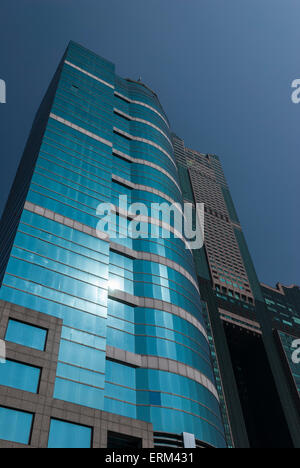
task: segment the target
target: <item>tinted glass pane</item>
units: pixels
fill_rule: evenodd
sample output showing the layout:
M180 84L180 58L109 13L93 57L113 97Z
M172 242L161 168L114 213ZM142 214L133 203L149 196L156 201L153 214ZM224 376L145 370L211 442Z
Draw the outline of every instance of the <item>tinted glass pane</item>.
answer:
M47 333L47 331L43 329L30 325L25 324L14 320L10 319L8 325L5 339L12 342L43 351L45 349L45 345Z
M6 440L18 443L27 444L29 443L30 436L33 417L33 415L28 413L0 407L0 439Z
M142 447L142 440L138 438L129 436L122 434L111 432L108 433L108 438L107 447L110 449L122 449L126 448L131 449L141 449Z
M50 429L48 448L91 448L92 434L92 429L87 427L52 419Z
M149 392L149 399L150 405L155 405L160 406L161 404L161 394L158 392Z
M37 393L38 389L40 374L40 369L12 361L8 360L7 359L5 363L0 365L0 385L11 387L22 390L34 393Z

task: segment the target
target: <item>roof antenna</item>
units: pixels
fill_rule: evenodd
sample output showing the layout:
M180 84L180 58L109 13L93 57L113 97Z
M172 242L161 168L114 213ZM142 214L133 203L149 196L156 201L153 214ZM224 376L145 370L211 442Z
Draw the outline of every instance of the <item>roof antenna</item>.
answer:
M139 82L143 81L142 80L142 77L140 75L138 81Z

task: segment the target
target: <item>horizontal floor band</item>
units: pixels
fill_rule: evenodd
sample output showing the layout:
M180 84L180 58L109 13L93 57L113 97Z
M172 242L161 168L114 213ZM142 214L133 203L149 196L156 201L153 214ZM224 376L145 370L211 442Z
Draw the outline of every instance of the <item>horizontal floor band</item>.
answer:
M134 117L124 112L117 108L114 108L114 112L117 114L118 114L128 120L137 122L145 124L153 128L162 134L167 140L170 144L172 147L172 143L168 136L167 136L165 132L162 131L159 127L148 121L140 118Z
M133 259L149 261L161 264L171 268L186 277L195 287L199 292L199 287L196 281L188 271L182 267L177 263L165 257L155 254L148 252L138 251L134 250L113 242L111 242L111 250L124 254L128 257Z
M222 321L229 323L238 327L246 329L254 333L257 333L258 335L262 335L262 331L240 322L241 321L236 321L236 320L228 316L222 315L221 313L221 317L220 315Z
M110 147L114 146L113 145L112 142L109 141L85 129L67 120L52 113L50 113L50 118L51 118L63 124L72 128L77 131L86 135Z
M111 204L111 211L114 212L120 216L133 220L140 223L151 224L162 228L170 232L177 238L181 240L185 245L187 249L191 250L190 244L184 237L182 234L169 224L155 218L150 217L142 215L143 214L137 215L131 214L130 212L119 208L118 206Z
M159 255L146 252L140 252L110 241L108 234L105 233L78 222L37 205L30 202L26 201L24 208L29 211L79 231L105 241L111 243L111 249L134 259L150 261L164 265L173 269L187 278L195 287L199 291L198 285L194 278L183 268L175 262Z
M79 67L67 60L65 60L65 64L69 65L70 66L84 74L95 80L100 82L105 85L113 89L115 88L114 85L113 85L102 79L98 77Z
M176 185L180 192L181 193L182 193L181 189L177 181L171 176L169 172L164 169L160 166L149 161L143 159L137 158L135 158L129 155L114 148L113 150L113 154L117 156L127 160L133 163L145 165L153 168L159 171L165 175Z
M249 330L255 332L259 334L262 334L261 327L259 323L254 321L238 315L226 310L219 308L218 310L220 315L222 319L223 320Z
M133 190L142 190L146 192L152 193L157 196L163 198L167 201L173 205L179 205L179 210L182 214L182 208L179 202L177 202L163 192L147 185L137 184L117 175L113 174L112 175L112 179L113 181L118 183L124 185Z
M116 290L109 290L109 298L126 303L134 307L147 308L155 309L167 312L177 316L185 320L190 323L198 329L208 341L208 336L206 331L204 327L196 317L187 311L180 307L164 301L151 298L136 296L130 294L122 291Z
M150 193L154 194L163 198L170 203L176 205L180 205L180 203L176 201L164 193L150 186L143 185L141 184L137 184L119 176L114 174L112 174L112 180L128 187L129 188L136 190L146 191ZM181 205L179 210L182 214L182 208Z
M217 390L215 386L203 373L192 367L171 359L153 356L142 355L122 350L118 348L110 346L106 346L106 354L107 358L128 364L132 366L137 367L159 370L177 374L191 379L202 385L210 391L219 402L219 398Z
M115 86L108 82L80 67L67 60L65 60L65 64L66 64L95 80L99 82L112 89L115 89ZM158 111L153 107L147 104L137 100L133 100L127 97L116 91L115 90L115 95L122 98L128 102L129 103L140 105L149 109L159 115L162 120L164 121L169 129L169 125L165 117Z
M85 225L70 218L64 216L42 207L34 204L26 200L24 207L24 209L33 213L37 214L46 218L57 222L66 226L74 229L97 238L105 241L110 242L108 234L92 228L89 226Z
M134 100L124 95L117 91L114 92L115 96L119 97L122 99L123 99L129 103L134 104L140 105L149 109L158 115L164 121L168 128L169 128L169 124L167 120L158 110L151 106L143 102L136 100Z
M130 140L141 142L145 143L157 149L167 156L174 166L177 168L176 164L173 158L172 157L166 150L156 143L150 140L132 135L116 127L112 128L117 134L122 135L126 138Z

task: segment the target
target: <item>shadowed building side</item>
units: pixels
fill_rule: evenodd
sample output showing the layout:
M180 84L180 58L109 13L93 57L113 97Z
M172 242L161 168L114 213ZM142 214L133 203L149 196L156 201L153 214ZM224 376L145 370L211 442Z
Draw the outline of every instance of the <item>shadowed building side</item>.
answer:
M281 313L281 319L275 314L276 308L272 311L266 295L270 290L260 285L219 159L216 155L203 154L185 147L183 140L173 134L172 138L184 199L192 203L205 203L205 247L194 253L201 296L206 303L207 319L216 376L227 443L236 447L299 447L300 441L299 395L295 390L298 380L298 371L291 364L291 337L281 335L283 332L299 335L299 287L279 288L274 294L281 297L281 304L277 308Z

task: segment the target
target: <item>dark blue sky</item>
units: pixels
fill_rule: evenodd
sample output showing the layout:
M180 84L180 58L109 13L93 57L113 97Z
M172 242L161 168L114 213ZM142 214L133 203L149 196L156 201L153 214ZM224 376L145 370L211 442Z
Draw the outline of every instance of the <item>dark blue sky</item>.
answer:
M300 0L1 0L0 21L0 78L7 82L7 105L0 105L1 166L0 177L0 212L5 202L36 110L69 40L74 40L117 64L117 74L135 79L141 75L144 81L158 93L175 132L185 139L186 145L203 152L215 153L220 156L256 267L260 279L271 284L280 281L286 284L300 283L299 272L300 256L299 252L300 146L300 106L291 103L291 82L300 76Z

